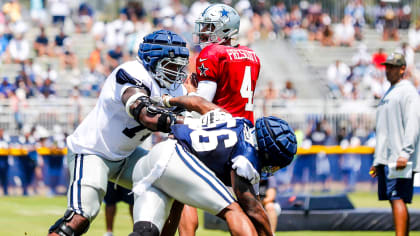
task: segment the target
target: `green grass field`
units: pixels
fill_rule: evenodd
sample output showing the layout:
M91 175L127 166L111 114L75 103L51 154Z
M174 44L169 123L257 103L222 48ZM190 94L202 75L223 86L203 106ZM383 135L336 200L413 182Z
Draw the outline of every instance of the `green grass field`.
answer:
M42 197L0 197L0 236L44 236L49 226L59 217L64 213L66 202L65 197L56 197L52 198ZM127 235L131 232L132 227L127 205L123 204L119 204L115 225L114 235L118 236ZM356 207L376 207L385 208L389 207L388 202L380 202L376 200L376 194L372 193L354 193L349 195L350 199ZM366 235L370 236L379 235L395 235L391 232L331 232L320 232L298 231L296 232L277 232L276 235L286 235L299 236L309 235L314 236L318 235L322 236L345 235ZM89 231L86 235L95 236L102 236L105 230L104 215L102 210L98 217L92 224ZM226 232L213 230L206 230L200 225L197 235L202 236L213 236L230 235ZM413 200L413 204L409 206L412 209L416 208L420 210L420 196L416 195ZM411 235L420 235L420 232L412 232ZM200 212L200 222L202 222L202 212Z

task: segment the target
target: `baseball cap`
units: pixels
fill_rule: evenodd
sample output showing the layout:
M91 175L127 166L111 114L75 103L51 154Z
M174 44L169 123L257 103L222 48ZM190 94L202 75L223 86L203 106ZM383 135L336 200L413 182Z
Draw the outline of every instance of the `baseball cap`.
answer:
M386 60L385 62L381 63L381 65L388 65L401 66L406 65L406 63L404 55L400 53L392 53Z

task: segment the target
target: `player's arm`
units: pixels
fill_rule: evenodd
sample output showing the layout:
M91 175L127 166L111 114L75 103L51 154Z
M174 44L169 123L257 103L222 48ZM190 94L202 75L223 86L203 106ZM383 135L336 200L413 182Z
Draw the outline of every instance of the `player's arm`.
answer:
M259 235L272 235L269 219L261 203L257 197L254 190L253 185L246 179L236 174L235 170L231 170L231 178L232 186L239 203L241 207L252 221Z
M203 114L215 109L221 109L220 107L208 101L204 98L200 96L180 96L178 97L166 97L164 98L164 102L165 106L175 106L182 107L188 110L189 111L194 111Z
M170 126L177 122L177 116L172 112L160 107L153 105L145 89L134 87L130 87L125 90L121 98L122 101L126 108L127 114L132 117L147 128L153 131L170 132Z

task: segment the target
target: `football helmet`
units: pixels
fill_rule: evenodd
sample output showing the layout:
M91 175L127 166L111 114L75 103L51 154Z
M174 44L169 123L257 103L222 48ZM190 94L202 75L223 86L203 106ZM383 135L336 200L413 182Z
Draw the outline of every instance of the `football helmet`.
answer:
M185 40L176 33L166 30L159 30L145 36L142 43L140 44L138 52L138 60L140 60L144 66L146 70L150 72L154 78L162 88L175 89L184 81L187 76L185 68L188 63L189 53Z
M194 34L198 36L198 44L203 48L209 44L214 43L222 43L227 40L238 34L239 30L240 22L240 17L237 11L233 8L227 5L223 4L212 4L204 10L199 18L195 22L195 29Z
M262 172L261 176L264 178L273 175L278 170L290 164L292 161L297 150L297 144L296 137L293 130L286 121L276 117L271 116L269 117L264 117L257 119L255 129L259 155L259 159L261 160Z

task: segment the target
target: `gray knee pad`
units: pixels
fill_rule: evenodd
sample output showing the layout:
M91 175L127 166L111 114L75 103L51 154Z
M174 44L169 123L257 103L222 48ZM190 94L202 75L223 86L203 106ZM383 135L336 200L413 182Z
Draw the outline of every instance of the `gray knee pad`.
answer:
M159 236L159 230L157 226L150 222L146 221L138 221L140 222L136 222L133 227L133 232L128 236Z

